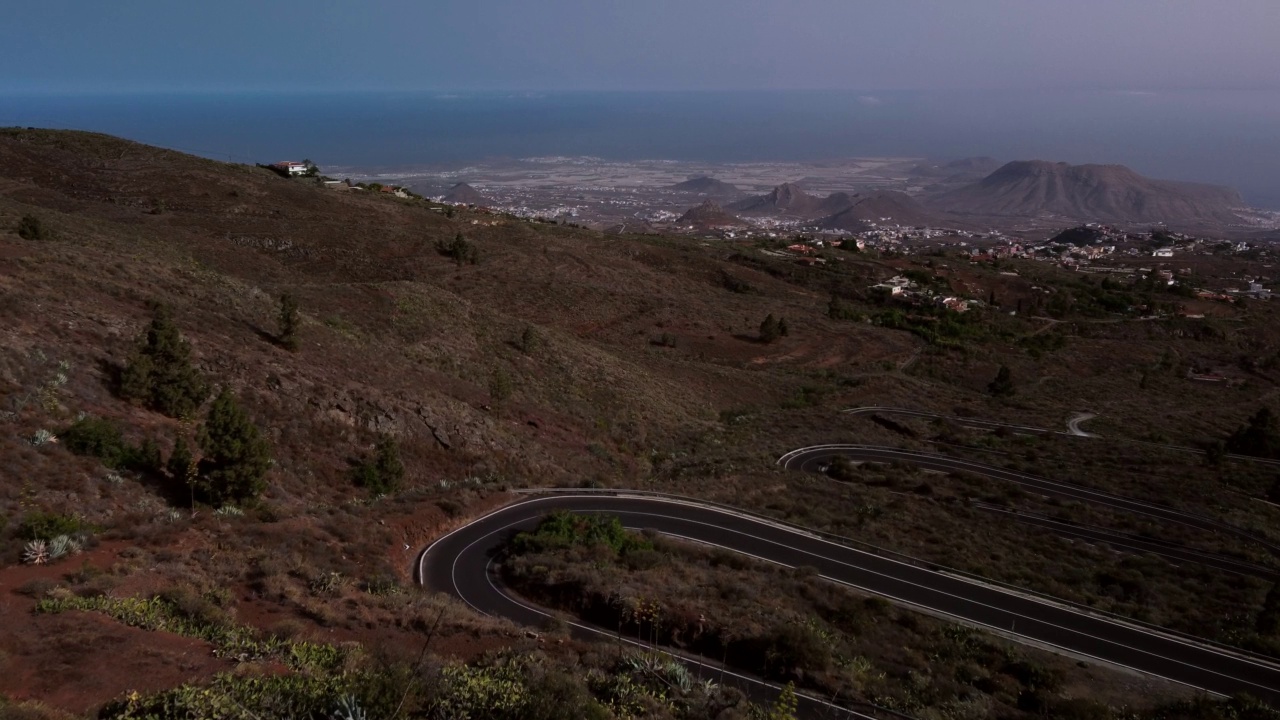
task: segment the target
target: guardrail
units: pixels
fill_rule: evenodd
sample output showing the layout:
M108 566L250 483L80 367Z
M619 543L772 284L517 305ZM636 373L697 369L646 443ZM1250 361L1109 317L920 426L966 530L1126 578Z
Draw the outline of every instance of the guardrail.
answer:
M650 497L705 506L784 527L790 530L817 537L858 550L933 572L949 574L974 582L998 587L1013 593L1031 596L1045 602L1070 608L1086 614L1100 616L1119 623L1132 625L1189 642L1212 647L1228 653L1280 668L1280 661L1234 646L1098 609L1093 607L929 561L852 538L811 528L784 520L719 502L694 497L656 491L607 488L529 488L512 491L518 494L530 495L545 494L585 494Z

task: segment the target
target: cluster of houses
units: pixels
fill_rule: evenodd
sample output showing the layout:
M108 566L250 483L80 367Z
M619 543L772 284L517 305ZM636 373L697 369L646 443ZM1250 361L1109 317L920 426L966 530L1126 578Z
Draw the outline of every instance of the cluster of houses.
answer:
M868 287L872 291L903 302L915 305L929 304L938 306L957 313L967 312L972 305L981 305L980 301L949 295L940 295L927 288L920 288L919 284L903 276L895 276L884 281Z

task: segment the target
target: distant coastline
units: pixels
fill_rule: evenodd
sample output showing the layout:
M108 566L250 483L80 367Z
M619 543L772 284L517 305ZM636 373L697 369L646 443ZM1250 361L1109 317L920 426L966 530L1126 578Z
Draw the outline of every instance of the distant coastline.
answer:
M0 94L0 124L94 130L223 160L257 162L307 156L322 165L397 167L448 164L503 157L596 156L616 160L663 159L712 162L813 161L854 157L910 157L955 158L978 155L1008 158L1050 157L1067 161L1125 164L1154 177L1237 187L1250 204L1280 210L1280 137L1272 131L1280 122L1280 93L1014 92L724 92L710 93L373 92L255 93Z

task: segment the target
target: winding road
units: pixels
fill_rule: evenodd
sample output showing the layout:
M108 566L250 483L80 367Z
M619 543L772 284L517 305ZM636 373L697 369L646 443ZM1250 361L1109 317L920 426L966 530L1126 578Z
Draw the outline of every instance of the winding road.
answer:
M493 558L512 532L534 528L542 516L556 510L617 515L628 528L649 530L726 549L790 567L810 566L827 580L890 599L897 603L1083 658L1091 658L1225 695L1244 691L1274 703L1280 701L1280 667L1267 661L1079 611L981 583L933 571L843 545L800 530L726 508L689 501L648 496L581 494L570 491L515 502L443 536L421 553L418 569L419 580L427 587L453 594L478 612L536 625L544 621L547 614L508 595L497 581ZM613 632L575 623L575 631L614 638Z
M926 411L887 406L863 406L842 410L842 414L853 416L876 415L893 415L943 421L976 428L993 430L1004 429L1022 433L1049 435L1059 435L1092 439L1105 439L1103 436L1081 430L1078 424L1098 416L1092 413L1077 413L1067 421L1068 430L1061 430L984 420L970 417L952 416ZM1128 438L1119 438L1123 442L1162 448L1166 450L1203 455L1205 451L1199 448L1153 442ZM1259 464L1280 466L1280 460L1235 454L1226 454L1228 459Z
M1072 484L1047 479L1007 469L943 455L887 447L849 444L829 444L796 449L782 456L777 462L782 468L812 472L818 472L839 458L862 462L905 463L929 470L951 473L969 473L1018 485L1029 491L1048 497L1098 505L1168 523L1174 523L1201 530L1227 534L1260 545L1280 556L1280 546L1242 528L1205 516L1137 499L1111 494Z
M621 491L546 490L544 494L511 503L440 538L420 553L417 580L428 588L453 594L477 612L535 626L545 623L549 612L514 597L503 588L496 565L498 553L513 533L532 529L552 511L617 515L628 529L647 530L728 550L787 567L813 567L822 578L929 613L1084 659L1093 659L1223 695L1245 692L1274 704L1280 703L1280 664L1230 648L1097 613L1087 609L920 564L883 550L867 549L735 509L685 498ZM972 474L1012 483L1044 496L1099 505L1156 520L1229 535L1258 544L1280 556L1280 545L1242 529L1200 514L948 456L887 447L850 444L828 444L797 449L780 457L777 465L789 469L819 473L839 457L862 462L904 463L935 471ZM1228 571L1275 581L1280 575L1274 569L1153 539L1068 523L994 506L982 506L983 510L1011 515L1012 519L1085 541L1106 543L1123 550L1159 554L1175 562L1196 562ZM844 411L851 415L885 414L944 420L982 428L1094 438L1077 427L1088 415L1073 416L1067 432L896 408L868 407ZM686 655L676 655L687 665L760 698L762 689L777 693L777 686ZM569 622L575 636L635 643L609 630L580 622ZM810 710L863 718L872 717L818 698L801 696Z

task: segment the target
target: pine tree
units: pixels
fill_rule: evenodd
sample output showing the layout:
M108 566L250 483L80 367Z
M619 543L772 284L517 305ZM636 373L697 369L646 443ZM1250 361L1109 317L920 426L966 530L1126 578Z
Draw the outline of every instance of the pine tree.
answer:
M501 402L510 398L513 392L513 383L508 373L503 368L498 368L494 373L490 382L489 388L491 399L495 402Z
M191 347L182 337L167 307L158 303L154 306L152 322L140 336L121 374L119 389L121 395L127 399L138 400L155 410L174 418L188 417L196 411L208 395L208 387L200 374L191 364Z
M1268 458L1280 455L1280 424L1268 407L1261 407L1250 419L1247 424L1234 432L1226 441L1226 448L1231 453Z
M375 453L375 466L385 485L390 489L396 489L402 481L405 473L405 468L400 458L398 445L392 436L384 436L377 445Z
M159 447L153 439L147 437L138 447L128 449L126 465L131 469L143 473L160 473L164 467L161 457L161 452Z
M281 346L292 352L296 352L299 348L299 341L297 335L300 323L299 308L296 299L290 294L286 293L280 297L279 330L278 338Z
M525 328L518 343L519 349L526 354L533 354L537 349L540 344L540 338L535 328L531 325Z
M198 464L199 477L195 481L196 494L211 504L220 506L228 502L240 502L257 497L266 487L265 475L272 465L271 450L269 444L236 401L230 390L224 388L214 401L198 434L198 441L204 456Z
M761 323L759 327L759 337L762 342L767 343L771 343L778 339L782 334L780 324L773 314L769 314Z
M996 377L988 386L988 390L991 395L998 397L1005 397L1013 395L1015 391L1010 369L1006 366L1002 365L999 369Z
M167 462L166 467L175 484L185 488L190 495L192 509L194 513L196 479L198 474L198 469L196 461L191 451L185 435L179 435L175 442L174 448Z

